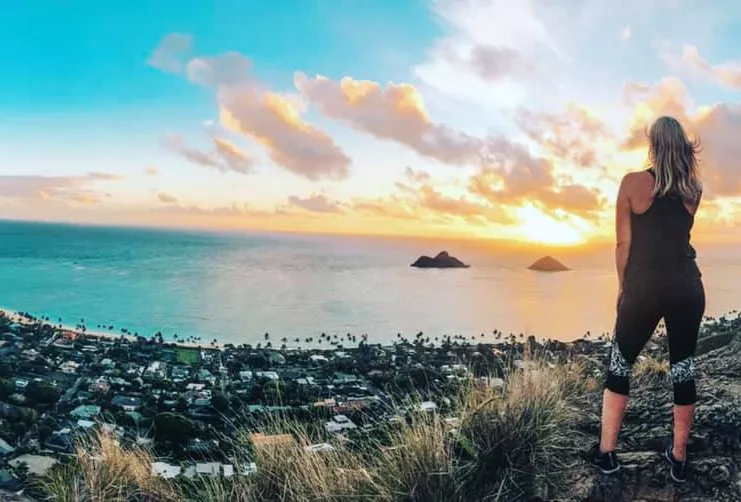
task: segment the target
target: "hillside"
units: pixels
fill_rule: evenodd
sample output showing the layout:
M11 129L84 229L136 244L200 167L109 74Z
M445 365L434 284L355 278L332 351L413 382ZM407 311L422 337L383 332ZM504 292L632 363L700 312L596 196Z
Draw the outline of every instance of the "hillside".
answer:
M58 500L139 500L147 496L160 500L275 500L300 501L321 500L445 501L484 500L632 501L636 500L667 501L680 500L741 501L741 357L740 320L721 320L706 325L697 357L699 402L689 450L692 468L688 484L675 486L670 480L661 452L671 429L671 384L667 381L666 338L661 336L650 342L635 369L632 395L618 449L624 467L618 476L602 476L583 461L584 452L599 434L601 375L609 344L602 340L591 341L503 343L491 351L508 362L505 379L473 380L447 408L420 413L398 408L398 420L375 428L376 435L354 430L342 440L340 436L326 437L310 426L275 417L268 430L272 433L288 433L287 440L268 445L250 440L248 415L235 432L222 438L232 459L254 461L257 470L249 476L162 479L151 476L152 454L142 449L125 450L105 434L81 446L75 461L51 472L45 480L44 491Z

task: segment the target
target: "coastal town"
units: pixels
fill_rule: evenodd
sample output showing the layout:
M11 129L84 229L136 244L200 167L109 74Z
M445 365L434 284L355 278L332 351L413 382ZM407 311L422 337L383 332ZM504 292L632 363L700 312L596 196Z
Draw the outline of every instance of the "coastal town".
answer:
M351 441L355 434L373 434L376 424L392 424L414 413L448 412L461 384L471 375L501 387L505 358L519 358L521 350L503 341L499 348L458 337L432 341L419 334L411 341L400 336L393 346L367 344L364 338L345 349L337 336L322 335L328 347L303 350L286 348L273 349L269 333L257 346L165 342L160 334L147 338L122 334L88 333L82 321L73 329L25 314L0 315L0 453L4 467L0 472L0 489L12 492L22 491L29 476L42 476L51 467L73 456L84 438L103 430L124 444L144 446L155 453L151 474L165 478L203 476L248 476L259 468L251 458L235 458L224 438L246 430L253 446L293 441L290 435L265 433L275 416L318 426L325 441L305 446L315 452L332 450L330 437ZM445 422L455 428L456 416L449 416Z
M577 391L571 398L583 411L568 418L575 443L584 432L593 434L598 420L599 380L611 343L603 336L582 338L568 343L494 332L495 343L482 343L483 337L454 336L430 340L421 333L408 340L400 334L393 345L384 346L346 336L347 348L336 336L321 335L326 347L288 348L282 339L280 349L273 349L271 335L265 334L259 345L198 344L197 340L167 341L159 334L147 338L126 333L89 332L82 321L74 329L22 313L0 313L0 500L23 501L47 499L49 494L39 488L52 472L94 459L101 451L100 437L110 438L118 449L147 451L145 476L165 483L198 487L230 481L249 483L261 474L261 452L304 450L307 455L346 455L355 448L362 457L369 444L390 456L400 445L392 436L395 427L429 432L438 422L452 438L460 428L473 426L457 415L467 385L482 386L502 396L514 375L548 375L577 362ZM732 477L736 467L728 458L711 453L711 448L736 450L739 414L722 401L736 399L732 375L737 375L736 349L741 318L736 311L733 316L706 320L697 346L705 376L698 387L706 397L698 408L698 451L708 452L698 464L698 483L692 485L693 493L711 494L718 500L733 500ZM662 392L661 403L669 400L659 357L667 351L666 338L660 332L639 358L639 391L632 405L638 421L629 421L624 436L628 450L623 458L635 458L639 467L630 473L630 489L639 494L647 476L663 476L653 465L653 455L639 450L664 432L644 429L644 422L657 413L652 393ZM596 492L626 489L594 476L576 463L569 472L586 501ZM286 430L286 424L300 424L301 431ZM62 484L73 479L62 474Z

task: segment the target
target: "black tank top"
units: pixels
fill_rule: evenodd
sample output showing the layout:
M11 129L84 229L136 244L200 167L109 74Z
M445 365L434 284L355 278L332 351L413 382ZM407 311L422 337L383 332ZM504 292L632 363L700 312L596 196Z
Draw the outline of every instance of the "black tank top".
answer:
M696 264L696 252L690 242L690 233L694 223L694 216L688 211L680 197L669 195L661 197L656 197L647 211L641 214L631 213L631 246L624 280L626 288L645 281L663 284L669 284L699 278L701 274ZM653 170L649 169L650 174L655 177Z

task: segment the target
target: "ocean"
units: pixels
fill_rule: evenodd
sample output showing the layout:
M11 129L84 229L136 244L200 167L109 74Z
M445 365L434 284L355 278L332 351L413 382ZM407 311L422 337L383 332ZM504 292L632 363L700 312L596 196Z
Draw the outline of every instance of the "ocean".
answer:
M595 335L611 331L614 320L616 282L611 247L589 251L559 250L549 252L574 270L561 273L539 273L526 269L544 251L503 249L495 243L397 238L208 232L103 227L0 221L0 307L48 317L73 326L83 318L89 330L110 325L148 336L160 330L167 339L195 336L205 341L240 344L264 342L266 332L275 346L285 337L289 346L308 346L306 338L317 340L321 333L367 335L370 342L391 343L399 333L411 338L420 331L430 338L457 335L493 342L493 330L569 341L583 336L588 331ZM741 268L737 247L696 245L708 295L707 315L720 316L741 305ZM444 249L471 265L469 269L423 270L408 266L421 254L433 255Z

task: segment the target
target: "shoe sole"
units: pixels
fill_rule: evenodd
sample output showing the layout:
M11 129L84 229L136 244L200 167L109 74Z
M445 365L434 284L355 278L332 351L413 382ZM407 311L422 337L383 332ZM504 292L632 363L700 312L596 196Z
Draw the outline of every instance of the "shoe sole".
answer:
M620 471L621 467L619 464L618 466L612 469L608 470L606 470L598 466L598 468L603 474L608 475L616 473Z
M674 462L669 455L669 454L668 450L665 450L665 459L669 462L670 466L670 476L672 480L678 483L684 483L688 480L686 479L682 480L675 477L673 473L673 469L672 469Z

